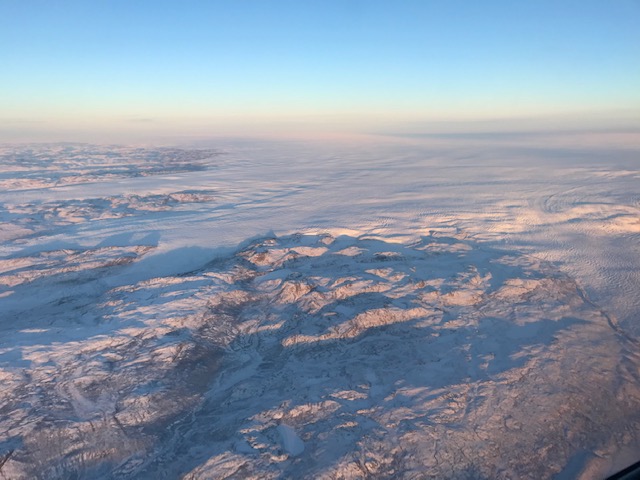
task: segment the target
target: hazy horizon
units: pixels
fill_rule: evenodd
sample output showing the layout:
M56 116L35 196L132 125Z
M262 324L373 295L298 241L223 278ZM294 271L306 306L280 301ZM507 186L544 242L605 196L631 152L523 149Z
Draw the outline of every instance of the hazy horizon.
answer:
M0 78L0 141L160 141L164 137L250 136L269 137L320 137L388 133L401 134L554 129L563 130L608 130L640 127L640 65L636 58L640 40L640 4L631 0L615 2L537 2L533 4L501 1L478 5L408 1L397 5L352 0L345 2L211 2L187 6L172 2L111 2L100 4L72 1L51 3L42 1L4 2L0 5L0 50L3 60L3 74Z

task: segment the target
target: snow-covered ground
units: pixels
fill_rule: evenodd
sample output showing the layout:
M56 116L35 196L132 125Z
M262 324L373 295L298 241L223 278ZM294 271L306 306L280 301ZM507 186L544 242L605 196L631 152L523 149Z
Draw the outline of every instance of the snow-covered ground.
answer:
M317 143L219 140L195 147L165 148L58 144L0 146L0 477L10 478L600 478L640 458L640 145L634 134L385 137Z

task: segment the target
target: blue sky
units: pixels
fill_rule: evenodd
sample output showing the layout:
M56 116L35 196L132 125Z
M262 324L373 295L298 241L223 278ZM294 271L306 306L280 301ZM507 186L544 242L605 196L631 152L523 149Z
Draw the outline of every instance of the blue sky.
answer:
M65 130L70 133L93 129L163 129L183 132L248 133L300 127L362 131L426 122L560 116L597 118L636 117L640 107L640 0L565 1L378 1L368 0L320 1L235 0L219 1L20 1L0 1L0 132Z

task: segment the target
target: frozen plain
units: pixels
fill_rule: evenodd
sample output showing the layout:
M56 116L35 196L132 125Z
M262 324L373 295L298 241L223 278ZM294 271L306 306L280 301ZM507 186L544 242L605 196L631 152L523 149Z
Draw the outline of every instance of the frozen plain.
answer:
M334 142L221 141L180 148L129 147L62 144L1 146L0 160L0 477L22 478L599 478L640 459L640 144L636 133L511 134L373 138Z

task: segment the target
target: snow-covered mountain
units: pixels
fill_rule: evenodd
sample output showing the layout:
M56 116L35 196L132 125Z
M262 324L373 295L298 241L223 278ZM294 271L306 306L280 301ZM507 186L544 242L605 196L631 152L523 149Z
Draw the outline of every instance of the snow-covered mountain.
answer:
M525 144L396 139L356 144L228 143L205 149L59 145L2 146L0 184L0 475L10 478L596 478L632 462L639 446L640 404L640 295L640 163L637 150L563 145L540 149Z

